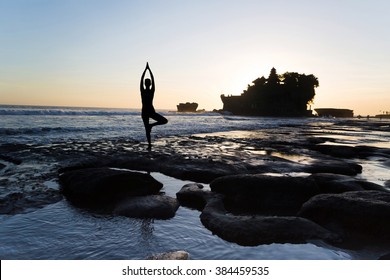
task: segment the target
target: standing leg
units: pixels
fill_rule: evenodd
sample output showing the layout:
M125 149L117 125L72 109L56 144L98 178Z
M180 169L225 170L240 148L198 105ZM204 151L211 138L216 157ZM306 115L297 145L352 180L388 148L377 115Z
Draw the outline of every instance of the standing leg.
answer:
M145 115L142 116L142 117L145 128L147 140L148 142L148 148L150 151L151 147L151 130L152 126L149 123L149 116Z

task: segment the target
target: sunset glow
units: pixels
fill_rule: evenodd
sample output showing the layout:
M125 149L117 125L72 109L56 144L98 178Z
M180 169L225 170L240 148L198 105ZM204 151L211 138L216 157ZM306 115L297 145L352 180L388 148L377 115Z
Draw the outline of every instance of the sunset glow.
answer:
M319 80L313 107L353 108L355 114L374 115L384 111L390 111L390 31L390 1L261 1L257 0L229 1L216 0L200 1L141 1L135 0L91 1L2 0L0 6L0 104L140 108L139 79L147 61L155 75L156 83L155 108L174 109L179 102L199 102L199 108L209 110L222 108L221 95L238 95L255 79L262 76L267 77L272 67L280 74L288 71L315 75Z

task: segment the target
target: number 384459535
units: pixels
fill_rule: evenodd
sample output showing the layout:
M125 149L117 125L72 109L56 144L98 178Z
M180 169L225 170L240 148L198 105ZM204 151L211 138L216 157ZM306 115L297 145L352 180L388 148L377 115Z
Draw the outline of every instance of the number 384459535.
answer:
M269 267L216 267L215 275L262 275L264 276L269 275Z

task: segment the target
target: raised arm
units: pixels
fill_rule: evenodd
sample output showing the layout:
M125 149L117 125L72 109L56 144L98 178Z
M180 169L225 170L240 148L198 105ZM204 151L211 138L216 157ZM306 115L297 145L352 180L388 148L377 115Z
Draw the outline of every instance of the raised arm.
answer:
M147 65L147 69L149 70L151 78L151 83L152 83L151 85L151 89L154 93L155 87L154 77L152 72L150 68L148 62Z
M148 64L142 74L140 82L140 91L142 92L144 89L144 84L143 86L144 81L144 77L146 72L148 68Z

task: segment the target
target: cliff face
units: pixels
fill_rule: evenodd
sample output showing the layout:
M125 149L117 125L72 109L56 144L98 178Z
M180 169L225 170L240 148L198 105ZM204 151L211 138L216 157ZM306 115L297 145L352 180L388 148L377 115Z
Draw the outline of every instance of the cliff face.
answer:
M230 96L220 95L224 105L222 110L228 111L234 114L239 115L270 116L306 116L311 115L311 111L307 110L308 104L313 101L315 94L315 87L318 87L318 79L313 75L309 75L287 72L282 75L276 74L276 71L273 67L268 79L262 77L255 80L252 85L248 85L248 87L240 96Z

